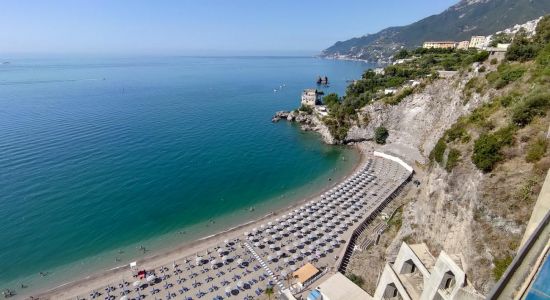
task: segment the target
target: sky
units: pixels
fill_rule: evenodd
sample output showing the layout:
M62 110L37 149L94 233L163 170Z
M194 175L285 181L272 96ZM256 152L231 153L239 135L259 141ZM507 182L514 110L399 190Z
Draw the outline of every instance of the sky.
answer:
M65 54L138 54L196 55L314 55L338 41L375 32L390 26L405 25L443 11L459 0L345 0L332 1L290 0L194 0L16 0L3 0L0 12L0 54L36 53Z

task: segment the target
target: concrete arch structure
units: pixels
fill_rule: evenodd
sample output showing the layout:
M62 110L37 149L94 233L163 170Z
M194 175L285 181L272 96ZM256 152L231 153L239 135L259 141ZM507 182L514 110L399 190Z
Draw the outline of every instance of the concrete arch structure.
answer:
M477 293L467 281L465 272L461 269L461 261L460 257L455 255L451 256L443 251L441 251L437 259L432 256L425 244L419 244L409 245L403 242L394 263L386 265L380 278L375 292L374 299L419 299L424 300L479 299L483 299L483 296Z

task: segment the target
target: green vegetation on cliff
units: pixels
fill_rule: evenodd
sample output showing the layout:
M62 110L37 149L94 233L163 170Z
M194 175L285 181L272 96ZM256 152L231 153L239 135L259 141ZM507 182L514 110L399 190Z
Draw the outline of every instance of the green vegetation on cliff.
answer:
M482 62L486 60L489 54L485 51L469 50L437 49L426 49L420 48L413 51L404 51L399 54L404 60L399 64L391 65L384 68L382 73L370 69L364 72L361 79L354 82L347 87L345 96L341 98L335 94L326 95L323 100L329 110L329 115L322 120L329 129L333 137L339 141L344 140L350 127L358 121L357 111L373 101L381 101L386 104L397 105L406 97L424 88L426 84L436 79L440 70L466 70L473 62ZM386 89L394 89L390 92L385 92Z
M495 71L489 73L484 77L479 75L469 80L465 85L463 94L468 98L473 91L480 93L490 88L500 90L500 95L492 97L491 101L473 110L470 115L462 117L449 129L433 148L430 156L431 160L441 165L450 171L456 166L456 162L460 157L460 152L454 152L458 148L471 147L471 161L480 170L484 172L491 172L501 162L507 159L507 149L511 147L516 143L518 132L538 118L545 117L550 109L550 15L541 20L537 28L537 34L530 39L521 33L514 40L513 44L518 50L507 56L505 61L500 64ZM535 162L545 155L547 148L547 141L542 139L533 139L528 146L528 151L525 159L529 162ZM469 142L472 136L476 137L471 145ZM446 150L452 146L452 147L445 158Z

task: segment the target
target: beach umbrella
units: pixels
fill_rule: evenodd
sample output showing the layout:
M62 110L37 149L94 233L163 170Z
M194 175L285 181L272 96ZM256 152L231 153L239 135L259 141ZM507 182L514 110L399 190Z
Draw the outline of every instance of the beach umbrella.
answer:
M219 253L223 253L225 251L221 248L220 248L216 251Z
M268 226L272 226L273 224L273 222L268 222Z
M226 256L222 256L222 260L224 261L228 260L228 257Z
M243 288L244 284L244 282L242 281L238 281L237 285L239 288Z
M249 234L249 232L244 232L244 236L248 236Z
M274 257L270 255L266 258L270 261L271 259L272 261Z
M282 270L284 271L281 271L281 275L284 277L285 277L289 274L288 273L286 270Z
M216 259L214 259L210 262L212 265L216 265L217 263Z
M128 297L125 295L121 297L120 296L119 300L128 300Z
M243 263L243 259L238 259L237 262L238 265L241 265Z
M280 257L281 255L282 257L283 253L282 251L278 251L277 250L276 255Z
M156 279L155 275L151 275L149 276L145 279L149 282L151 282L155 280Z
M290 267L292 271L295 271L297 268L297 266L295 265L293 265Z
M287 251L291 251L292 248L290 246L286 246L285 249Z
M254 243L255 248L256 247L260 247L261 244L259 242L255 242L257 243Z
M229 240L225 239L227 240L224 240L224 243L227 244L229 243Z
M271 249L274 249L276 246L273 244L269 245L270 250Z
M231 293L232 289L230 286L228 286L225 288L225 292L227 293Z
M290 258L287 257L286 259L285 257L283 261L286 263L289 263L290 262Z
M141 285L141 280L140 282L139 280L132 283L133 287L137 287Z

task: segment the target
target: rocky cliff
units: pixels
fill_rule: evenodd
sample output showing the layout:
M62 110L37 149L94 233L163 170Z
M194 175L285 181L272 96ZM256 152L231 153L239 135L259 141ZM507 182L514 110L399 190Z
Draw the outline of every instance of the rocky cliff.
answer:
M281 120L285 120L291 122L295 122L301 125L300 126L301 130L308 131L314 131L320 134L324 142L328 144L334 144L338 143L332 135L326 125L322 121L322 117L318 114L314 112L309 113L298 110L292 111L282 111L276 112L273 118L272 117L272 122L278 122Z
M411 186L401 198L405 200L400 229L389 239L384 248L374 247L376 253L359 254L362 260L371 259L367 266L382 266L384 261L392 259L402 242L425 242L435 256L442 250L463 256L463 268L479 293L487 294L516 252L546 173L550 165L550 158L546 146L548 142L550 117L541 112L526 125L514 127L512 141L499 153L500 161L490 172L482 172L472 159L476 142L483 135L494 134L511 122L511 117L520 106L521 98L537 89L533 75L525 75L515 83L502 88L492 87L486 73L498 74L497 67L486 62L484 74L474 71L458 73L452 78L435 80L421 91L406 97L397 105L389 105L382 102L375 102L364 107L359 112L367 124L352 126L346 137L348 141L362 140L378 150L399 156L415 167L415 179L421 183L418 187ZM385 126L390 133L385 145L378 145L373 142L374 129L379 126ZM373 272L360 273L366 267L356 259L354 272L359 272L366 282L375 283L377 274ZM439 163L433 160L434 149L438 143L446 144ZM535 159L528 158L537 143L541 144L539 156ZM459 153L452 165L448 163L451 158L450 151ZM450 138L450 131L461 133L458 139ZM478 86L474 92L468 91L473 82ZM548 94L543 94L540 99L549 103ZM529 69L533 64L527 63L522 66ZM373 286L365 285L366 290L372 290Z
M373 140L375 127L385 126L390 132L386 145L381 149L387 151L407 157L412 162L417 161L421 163L425 163L429 153L443 132L456 122L458 118L468 113L489 99L488 95L475 95L466 103L461 95L464 85L476 74L467 74L448 79L440 79L429 85L422 91L406 97L397 105L391 105L380 102L375 102L362 108L360 113L367 124L361 126L355 125L351 127L345 141Z

